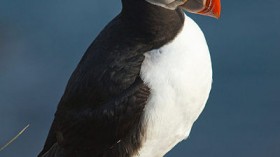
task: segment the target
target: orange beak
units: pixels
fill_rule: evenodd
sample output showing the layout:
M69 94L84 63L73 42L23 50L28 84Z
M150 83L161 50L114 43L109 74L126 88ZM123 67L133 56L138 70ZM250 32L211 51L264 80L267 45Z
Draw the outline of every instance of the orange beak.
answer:
M180 6L193 14L194 13L208 16L213 17L218 19L220 17L221 11L221 5L220 0L183 0L187 2Z

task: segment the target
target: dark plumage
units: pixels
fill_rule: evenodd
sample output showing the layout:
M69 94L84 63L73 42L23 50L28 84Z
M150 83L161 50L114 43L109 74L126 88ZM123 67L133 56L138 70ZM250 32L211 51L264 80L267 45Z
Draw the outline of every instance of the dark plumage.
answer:
M152 5L143 0L123 0L123 8L120 14L109 23L94 41L88 49L68 82L65 92L59 103L55 117L43 150L39 155L39 157L126 157L134 155L141 145L141 139L144 135L144 127L141 122L141 116L150 92L148 87L144 84L140 77L140 71L141 65L144 59L144 53L150 50L158 48L175 38L182 26L184 21L183 13L179 10L170 10L160 7Z

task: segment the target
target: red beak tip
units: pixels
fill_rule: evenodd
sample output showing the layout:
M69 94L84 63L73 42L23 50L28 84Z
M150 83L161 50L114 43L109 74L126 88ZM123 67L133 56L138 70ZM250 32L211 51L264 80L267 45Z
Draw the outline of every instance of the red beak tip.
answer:
M204 10L200 11L199 14L211 16L209 17L215 17L213 18L219 19L221 14L221 5L220 0L207 0L206 3L206 8L205 6Z

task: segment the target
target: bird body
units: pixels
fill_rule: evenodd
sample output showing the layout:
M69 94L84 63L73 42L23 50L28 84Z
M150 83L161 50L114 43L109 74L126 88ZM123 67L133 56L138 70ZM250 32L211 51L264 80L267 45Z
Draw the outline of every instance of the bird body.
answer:
M202 32L196 23L184 14L179 5L191 11L212 16L220 13L209 14L217 0L196 0L176 0L169 5L169 0L122 0L123 8L120 14L113 19L101 32L87 50L69 80L64 93L58 105L53 122L43 149L38 157L159 157L164 155L179 142L188 137L193 124L203 110L211 89L212 77L212 72L210 56L206 41ZM202 7L197 11L197 4Z

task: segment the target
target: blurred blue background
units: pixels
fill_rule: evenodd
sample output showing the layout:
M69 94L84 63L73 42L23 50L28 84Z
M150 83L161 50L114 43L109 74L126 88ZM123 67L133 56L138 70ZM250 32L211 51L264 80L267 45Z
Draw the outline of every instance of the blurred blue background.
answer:
M214 78L213 88L207 106L198 121L196 122L189 138L178 145L166 156L171 157L189 156L194 157L280 157L280 151L280 23L280 0L253 0L234 1L222 0L223 8L221 20L216 20L211 18L188 14L197 21L203 30L207 39L213 60ZM0 146L5 143L14 136L26 125L30 123L30 128L10 146L0 153L0 157L34 157L42 148L58 102L63 92L69 77L86 49L100 31L121 9L120 0L114 1L87 0L79 1L72 0L64 1L0 0Z

